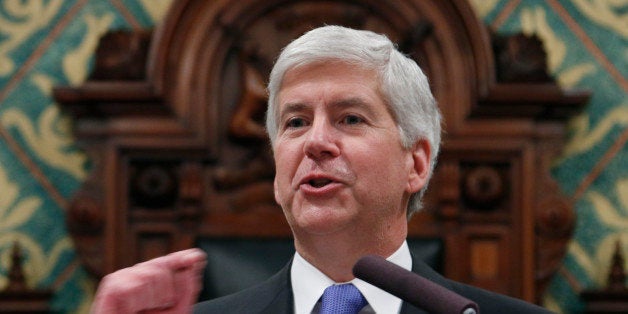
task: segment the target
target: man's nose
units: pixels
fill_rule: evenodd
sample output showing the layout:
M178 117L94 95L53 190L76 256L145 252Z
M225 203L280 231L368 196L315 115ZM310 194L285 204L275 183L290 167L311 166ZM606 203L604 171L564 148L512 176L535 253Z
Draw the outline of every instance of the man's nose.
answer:
M339 156L340 151L338 144L338 136L337 132L329 122L327 119L319 119L314 121L309 130L304 145L304 149L306 156L315 160Z

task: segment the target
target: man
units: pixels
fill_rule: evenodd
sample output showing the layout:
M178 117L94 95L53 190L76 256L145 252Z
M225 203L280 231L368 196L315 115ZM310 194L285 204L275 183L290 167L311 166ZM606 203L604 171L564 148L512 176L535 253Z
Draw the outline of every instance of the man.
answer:
M421 206L420 201L435 165L440 143L440 115L425 76L415 62L401 54L385 36L336 26L325 26L308 32L288 45L282 52L271 73L269 85L269 103L266 125L273 149L276 167L275 198L282 208L293 233L296 252L290 264L264 283L233 295L197 304L193 310L199 313L339 313L337 309L329 310L331 295L348 298L360 313L425 313L400 299L354 277L351 269L358 259L366 255L379 255L398 265L421 275L476 302L482 313L544 313L548 311L531 304L445 279L418 260L412 258L406 242L408 220ZM196 250L188 250L163 257L116 272L103 280L96 297L94 314L110 311L118 313L146 310L157 312L182 313L191 305L199 290L199 277L204 265L204 256Z

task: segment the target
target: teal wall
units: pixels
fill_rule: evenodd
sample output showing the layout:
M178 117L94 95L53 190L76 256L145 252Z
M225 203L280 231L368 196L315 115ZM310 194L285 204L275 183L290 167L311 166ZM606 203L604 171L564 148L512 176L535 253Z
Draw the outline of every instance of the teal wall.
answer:
M624 252L628 254L628 144L628 17L628 1L592 0L550 0L490 1L474 0L477 11L485 22L500 33L522 32L539 36L543 41L548 57L549 71L564 88L579 88L593 91L592 97L585 111L569 123L570 139L561 157L554 163L553 174L565 193L573 199L577 216L576 230L564 263L545 296L545 305L553 310L566 313L578 313L583 311L583 305L577 294L584 289L606 286L610 261L617 240L621 240Z
M93 54L99 36L111 29L147 28L161 20L171 0L0 0L0 289L6 285L12 243L19 240L26 258L25 266L30 286L54 289L53 309L66 313L87 313L95 284L81 267L64 226L65 209L73 192L77 190L86 175L88 160L75 145L70 129L71 121L59 111L51 96L52 87L58 85L77 85L84 81L93 66ZM603 286L615 241L622 238L624 250L628 251L628 79L628 1L624 0L473 0L478 15L499 33L524 32L542 37L548 54L548 68L562 86L588 89L594 92L590 103L584 112L570 122L570 139L562 157L555 162L553 174L576 205L578 221L574 239L559 274L551 284L545 299L548 308L565 313L579 313L583 307L576 294L584 288Z
M94 283L82 268L64 226L65 210L73 192L77 190L86 176L88 160L75 146L68 117L61 114L51 96L52 87L58 85L77 85L84 81L93 66L93 54L99 37L105 32L112 29L146 28L161 20L171 1L141 0L28 0L24 1L2 0L0 4L0 289L7 284L6 274L10 263L10 249L15 241L19 241L25 256L25 271L31 287L52 288L55 292L53 303L54 310L63 313L87 313L92 298Z

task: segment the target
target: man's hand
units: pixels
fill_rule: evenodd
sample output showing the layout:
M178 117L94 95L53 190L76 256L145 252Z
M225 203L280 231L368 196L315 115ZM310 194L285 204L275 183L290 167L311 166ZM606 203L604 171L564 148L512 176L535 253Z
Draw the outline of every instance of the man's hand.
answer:
M92 314L118 313L122 314L141 313L166 313L179 314L191 312L191 305L196 302L201 286L201 278L206 262L206 255L200 249L191 249L177 252L129 267L115 272L104 277L100 284L91 310Z

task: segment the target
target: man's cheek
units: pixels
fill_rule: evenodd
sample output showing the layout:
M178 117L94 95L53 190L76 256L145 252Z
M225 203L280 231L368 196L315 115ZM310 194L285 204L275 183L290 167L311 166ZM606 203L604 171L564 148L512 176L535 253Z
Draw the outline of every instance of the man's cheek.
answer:
M273 182L274 190L274 197L277 204L281 205L279 190L278 186L278 182L277 175L275 175L274 184Z
M294 193L291 186L290 182L291 182L290 178L283 176L275 176L274 187L274 191L275 199L278 204L282 206L287 205L286 202L290 202L289 198L291 198ZM282 173L280 169L277 173Z

